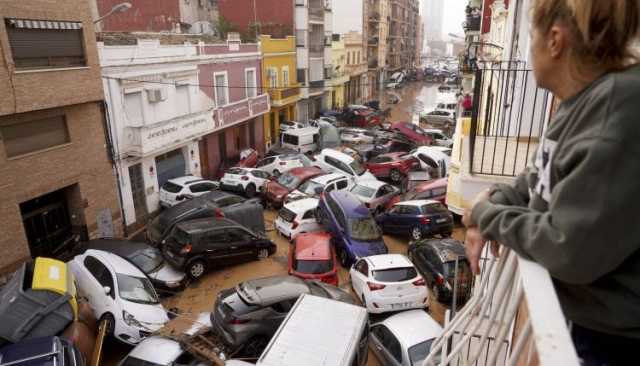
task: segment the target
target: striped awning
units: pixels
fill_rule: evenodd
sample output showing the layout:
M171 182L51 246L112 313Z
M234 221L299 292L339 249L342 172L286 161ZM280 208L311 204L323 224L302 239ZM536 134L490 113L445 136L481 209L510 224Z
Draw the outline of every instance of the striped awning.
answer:
M77 30L82 29L82 23L80 22L59 21L41 20L15 19L9 19L9 24L15 28L28 29L44 29L67 30Z

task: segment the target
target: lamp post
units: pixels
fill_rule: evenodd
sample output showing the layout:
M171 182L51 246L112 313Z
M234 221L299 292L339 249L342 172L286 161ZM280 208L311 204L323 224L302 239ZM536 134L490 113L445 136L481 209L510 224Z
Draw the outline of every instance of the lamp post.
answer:
M93 21L94 26L95 25L99 23L106 18L116 13L122 13L128 11L132 6L132 4L128 2L122 2L112 7L112 9L107 13L101 17Z

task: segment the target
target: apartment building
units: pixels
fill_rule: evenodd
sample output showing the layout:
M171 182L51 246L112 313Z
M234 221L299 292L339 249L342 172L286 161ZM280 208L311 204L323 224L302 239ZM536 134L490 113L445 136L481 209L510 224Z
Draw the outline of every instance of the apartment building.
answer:
M349 31L344 37L345 50L347 59L346 70L349 76L349 82L346 89L347 104L361 104L366 102L367 89L367 72L368 68L365 53L365 49L363 45L363 38L361 33L353 31Z
M110 160L110 143L105 137L105 118L103 108L103 94L94 33L88 2L77 0L55 2L40 0L0 2L0 48L4 62L0 68L0 133L0 187L4 188L0 202L0 246L2 253L0 260L0 273L6 273L27 259L38 256L55 256L73 245L79 239L121 235L121 217L116 190L116 182Z
M334 34L332 38L332 77L328 84L331 89L331 98L325 106L326 109L338 110L344 108L346 105L346 89L350 79L347 69L347 56L344 39L340 34Z
M376 89L382 89L387 78L387 55L389 34L390 12L390 7L389 0L365 0L363 3L364 8L363 12L364 16L363 31L367 49L368 75L368 82L373 95Z
M423 46L417 44L417 30L419 19L419 0L389 0L390 7L389 30L389 35L387 55L387 64L389 73L405 69L409 69L416 66L416 59L415 54L416 47Z

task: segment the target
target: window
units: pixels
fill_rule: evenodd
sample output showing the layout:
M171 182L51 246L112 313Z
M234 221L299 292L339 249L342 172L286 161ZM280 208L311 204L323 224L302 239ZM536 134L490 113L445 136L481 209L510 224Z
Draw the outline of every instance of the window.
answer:
M46 116L47 113L26 113L0 118L0 136L4 143L7 157L14 157L69 143L70 139L65 116L61 114ZM33 118L40 115L40 118Z
M268 84L271 89L274 89L278 87L278 72L277 68L273 68L271 67L269 68L268 69Z
M314 210L312 209L313 210L309 210L303 215L302 219L313 219L315 218L314 214Z
M186 115L190 113L189 85L176 85L176 102L177 106L176 111L177 115L181 116L182 115Z
M256 72L255 68L250 68L252 69L245 69L245 78L246 94L248 98L252 98L256 96L257 95L256 84Z
M306 83L306 76L305 69L297 69L297 78L298 82L303 83L303 84Z
M205 183L198 183L191 186L190 187L191 192L196 193L207 192L212 190L216 188L216 185L213 183L203 182Z
M258 168L271 164L275 161L275 157L271 157L263 159L259 162L258 163L256 166Z
M383 325L372 328L372 332L374 335L384 347L398 363L402 363L402 352L401 345L393 334Z
M368 264L365 260L361 260L356 264L355 268L356 270L366 276L368 276Z
M351 52L347 52L347 64L350 65L351 63Z
M355 63L358 64L360 63L360 51L358 51L357 54L357 58Z
M82 22L70 22L48 21L16 19L8 19L6 25L9 42L16 69L22 70L27 69L50 68L79 67L86 65L84 51L82 27Z
M339 191L340 190L347 188L348 184L348 181L346 180L341 180L336 183L336 187Z
M284 88L289 87L290 83L289 72L289 68L287 67L283 67L282 70L282 84Z
M214 73L214 85L215 97L216 103L218 107L225 105L229 103L227 73L225 72L223 73Z

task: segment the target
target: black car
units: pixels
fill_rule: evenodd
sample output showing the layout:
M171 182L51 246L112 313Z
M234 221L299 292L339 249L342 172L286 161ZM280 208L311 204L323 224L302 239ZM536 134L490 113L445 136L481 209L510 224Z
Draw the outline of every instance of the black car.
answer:
M249 228L255 232L264 233L265 229L263 212L263 208L260 204L260 199L248 199L228 192L220 191L213 191L206 194L184 202L164 210L155 218L151 221L147 227L147 240L153 245L159 245L165 238L176 224L184 221L202 218L225 217L229 218Z
M37 366L49 366L53 365L66 366L85 366L85 360L77 347L66 338L54 336L55 337L44 337L27 339L17 343L4 346L0 350L0 364L7 364Z
M469 299L473 285L473 278L470 266L465 254L463 243L455 239L447 238L445 239L430 239L413 242L409 245L408 252L408 256L427 283L430 288L432 293L436 300L442 303L451 304L453 296L453 291L454 285L457 285L457 305L463 305ZM456 259L457 261L458 270L456 275Z
M117 255L125 259L134 265L144 273L146 274L158 292L162 293L178 291L186 285L186 277L185 273L173 267L167 263L159 249L143 242L130 241L121 239L96 239L78 244L74 251L76 255L81 254L90 249L106 251Z
M200 277L209 269L268 257L276 251L276 245L267 238L255 233L232 220L224 218L206 218L182 222L176 225L168 236L163 240L162 247L163 254L167 261L174 266L185 271L191 278L196 279Z

